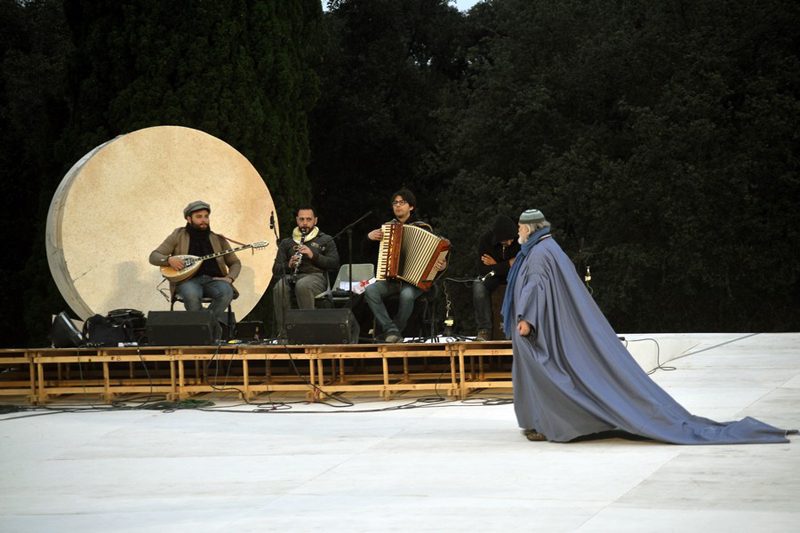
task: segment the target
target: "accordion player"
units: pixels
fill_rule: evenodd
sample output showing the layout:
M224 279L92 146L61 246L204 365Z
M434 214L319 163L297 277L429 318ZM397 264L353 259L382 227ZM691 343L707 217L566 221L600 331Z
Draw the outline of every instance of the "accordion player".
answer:
M380 242L376 276L376 280L399 279L411 284L425 291L429 290L438 272L435 266L439 261L444 261L449 252L450 242L417 225L388 223L381 226L383 236Z

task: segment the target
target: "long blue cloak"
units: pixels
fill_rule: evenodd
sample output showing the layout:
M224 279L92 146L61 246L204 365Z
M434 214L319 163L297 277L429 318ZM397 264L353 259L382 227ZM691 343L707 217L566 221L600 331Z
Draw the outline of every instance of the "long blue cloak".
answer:
M537 243L529 242L517 260L520 264L509 281L504 309L506 324L506 335L513 340L513 376L515 410L520 427L541 432L551 441L564 442L600 432L617 430L669 443L686 444L781 443L789 442L785 435L798 431L779 429L750 417L734 422L721 423L693 415L680 405L645 373L623 345L581 281L571 261L552 238L545 238ZM520 336L513 325L521 318L530 323L535 331L526 337Z

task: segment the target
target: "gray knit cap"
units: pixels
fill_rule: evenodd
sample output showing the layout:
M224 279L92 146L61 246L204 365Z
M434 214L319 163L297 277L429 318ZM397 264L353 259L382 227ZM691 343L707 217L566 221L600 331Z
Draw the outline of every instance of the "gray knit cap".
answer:
M211 211L210 206L208 203L201 201L194 201L187 205L183 212L185 218L186 217L190 216L193 212L204 209Z
M532 224L538 222L544 221L545 218L542 212L536 209L530 209L525 211L520 215L519 222L521 224Z

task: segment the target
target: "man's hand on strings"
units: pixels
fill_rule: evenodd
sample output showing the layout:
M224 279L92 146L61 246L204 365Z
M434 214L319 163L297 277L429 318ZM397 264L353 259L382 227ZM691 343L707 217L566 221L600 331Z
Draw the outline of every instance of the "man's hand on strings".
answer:
M169 266L170 266L176 270L180 270L184 268L185 264L183 260L176 256L171 256L167 259Z

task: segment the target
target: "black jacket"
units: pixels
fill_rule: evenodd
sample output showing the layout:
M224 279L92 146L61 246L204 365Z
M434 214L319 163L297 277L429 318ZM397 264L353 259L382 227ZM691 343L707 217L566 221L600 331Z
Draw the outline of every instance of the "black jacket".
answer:
M312 240L307 240L304 244L311 248L314 254L311 260L304 256L298 270L299 274L317 273L327 271L337 271L340 261L337 248L333 238L320 230L316 237ZM280 243L273 267L273 275L278 276L284 273L291 273L293 269L289 269L289 261L296 251L297 243L291 237L283 239Z
M481 235L478 242L477 269L479 276L484 276L493 271L499 280L505 281L510 268L510 259L514 258L521 248L517 238L518 225L509 217L505 215L499 215L496 219L493 229L485 232ZM498 263L494 265L485 265L480 258L485 254L490 256ZM500 241L513 239L513 243L507 247L502 245Z

